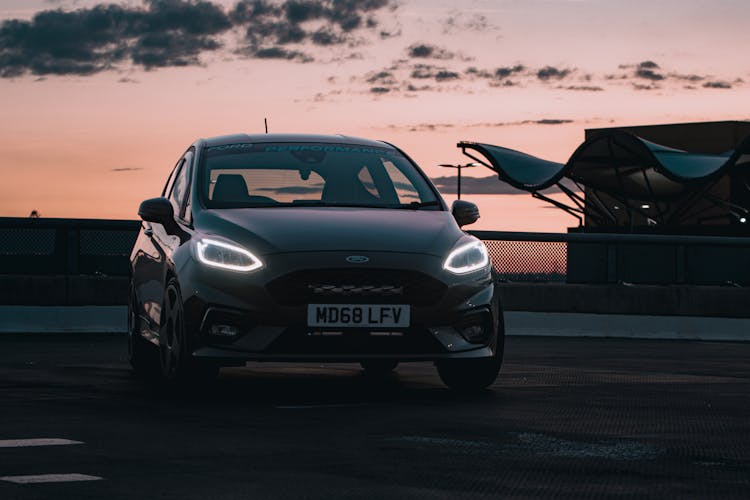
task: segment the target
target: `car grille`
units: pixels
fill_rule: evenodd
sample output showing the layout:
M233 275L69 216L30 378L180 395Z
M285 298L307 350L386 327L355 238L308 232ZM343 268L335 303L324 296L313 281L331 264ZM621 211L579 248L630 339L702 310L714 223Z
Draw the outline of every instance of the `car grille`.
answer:
M434 304L441 299L447 288L442 282L420 272L400 270L365 269L323 269L297 271L278 278L267 285L268 291L277 302L284 305L297 305L322 301L337 303L377 301L383 303L402 303L419 306Z

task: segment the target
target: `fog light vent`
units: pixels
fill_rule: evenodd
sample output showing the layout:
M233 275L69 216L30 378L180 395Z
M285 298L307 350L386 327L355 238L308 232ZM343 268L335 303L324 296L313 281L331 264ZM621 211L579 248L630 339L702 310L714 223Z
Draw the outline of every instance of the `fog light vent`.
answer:
M209 331L210 335L222 337L234 337L239 334L239 330L236 326L221 324L215 324L210 327Z
M472 325L463 328L460 332L463 337L470 342L476 343L477 342L481 342L486 337L485 330L482 325Z
M492 333L491 316L487 310L480 312L476 312L465 317L455 325L456 330L470 343L483 343L488 340Z

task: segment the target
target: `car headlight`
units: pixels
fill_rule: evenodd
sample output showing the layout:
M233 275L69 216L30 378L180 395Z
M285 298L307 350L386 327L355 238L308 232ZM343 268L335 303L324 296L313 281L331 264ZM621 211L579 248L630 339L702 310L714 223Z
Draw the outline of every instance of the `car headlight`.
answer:
M233 271L247 272L256 270L262 267L263 263L259 258L249 251L239 246L211 239L201 239L196 244L198 260L204 264L210 266Z
M477 240L459 246L453 250L444 261L443 268L448 271L455 274L465 274L489 267L489 257L487 249L483 242Z

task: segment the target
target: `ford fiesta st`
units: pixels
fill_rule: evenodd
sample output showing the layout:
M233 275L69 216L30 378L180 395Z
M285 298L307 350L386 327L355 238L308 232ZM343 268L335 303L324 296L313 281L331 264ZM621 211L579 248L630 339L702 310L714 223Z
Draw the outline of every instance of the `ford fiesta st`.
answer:
M132 274L129 322L129 359L136 373L178 384L215 374L220 366L244 365L248 361L359 362L367 374L387 374L403 361L433 361L444 384L456 389L479 389L494 383L502 363L504 328L498 289L484 243L459 229L480 217L476 205L463 201L454 202L451 211L424 173L404 152L387 143L344 136L290 135L233 135L195 141L179 159L159 197L143 201L138 212L143 222L131 256Z

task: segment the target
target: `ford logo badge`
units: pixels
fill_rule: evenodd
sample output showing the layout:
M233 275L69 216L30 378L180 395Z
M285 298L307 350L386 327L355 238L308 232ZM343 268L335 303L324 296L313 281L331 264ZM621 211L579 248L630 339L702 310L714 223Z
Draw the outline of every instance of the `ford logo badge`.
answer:
M354 255L346 257L346 261L350 263L356 264L360 264L369 262L370 259L366 256L357 255Z

